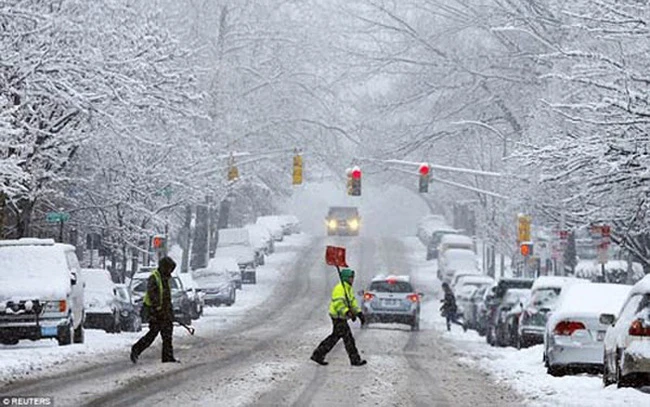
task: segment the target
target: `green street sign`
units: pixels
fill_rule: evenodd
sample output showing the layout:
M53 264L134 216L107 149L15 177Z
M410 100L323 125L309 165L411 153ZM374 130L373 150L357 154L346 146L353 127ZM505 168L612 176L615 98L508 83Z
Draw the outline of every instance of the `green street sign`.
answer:
M46 216L46 221L50 223L56 223L69 221L70 217L69 213L61 212L48 212Z

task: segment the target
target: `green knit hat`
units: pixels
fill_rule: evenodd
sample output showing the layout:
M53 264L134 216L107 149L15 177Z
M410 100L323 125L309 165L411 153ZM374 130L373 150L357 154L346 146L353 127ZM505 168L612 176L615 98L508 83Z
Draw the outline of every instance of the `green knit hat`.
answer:
M346 282L350 283L350 279L354 278L355 273L353 269L347 268L345 268L341 270L341 279Z

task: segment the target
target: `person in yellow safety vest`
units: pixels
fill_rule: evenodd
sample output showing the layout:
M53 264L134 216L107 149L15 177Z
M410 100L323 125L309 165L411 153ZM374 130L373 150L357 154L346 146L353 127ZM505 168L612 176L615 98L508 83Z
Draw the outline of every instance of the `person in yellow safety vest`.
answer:
M173 314L170 283L171 275L177 264L170 257L164 257L159 260L158 268L154 270L149 278L147 289L143 301L143 306L148 310L149 320L149 332L132 346L130 357L132 362L136 363L140 354L151 345L160 332L162 340L162 362L179 362L174 357L172 344L173 324L174 317Z
M342 338L352 366L361 366L367 364L366 360L362 360L356 347L355 341L347 321L349 319L355 322L358 317L362 325L365 324L365 316L363 315L352 290L352 286L354 281L354 270L347 268L340 271L341 282L335 286L333 290L329 308L329 314L332 320L333 326L332 333L320 343L311 356L311 360L321 365L326 365L329 363L324 360L328 352L337 344Z

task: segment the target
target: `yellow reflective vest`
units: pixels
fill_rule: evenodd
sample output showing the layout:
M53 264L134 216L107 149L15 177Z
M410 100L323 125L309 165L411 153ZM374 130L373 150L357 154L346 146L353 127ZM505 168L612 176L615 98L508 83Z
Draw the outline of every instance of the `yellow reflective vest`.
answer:
M162 277L158 269L154 269L152 272L152 276L153 276L156 282L158 290L158 305L157 303L156 308L159 312L162 308L163 296L162 294L163 290ZM149 295L149 290L148 287L143 299L143 303L147 306L152 307L152 300Z
M332 318L339 319L347 319L346 315L349 309L355 315L362 311L361 310L358 305L357 301L352 290L352 287L349 283L345 282L336 285L333 290L329 309L329 313Z

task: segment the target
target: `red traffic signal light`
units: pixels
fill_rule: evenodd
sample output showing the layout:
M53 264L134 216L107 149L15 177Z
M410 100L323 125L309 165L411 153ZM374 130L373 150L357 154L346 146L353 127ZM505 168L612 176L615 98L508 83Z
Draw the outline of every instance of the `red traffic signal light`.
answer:
M164 247L165 243L165 238L166 237L157 235L152 238L152 245L154 249L161 249Z
M358 167L354 167L351 173L352 178L355 179L361 179L361 177L362 173L360 168Z
M520 252L523 257L529 257L533 255L533 244L531 243L522 243L520 246Z
M419 170L419 174L422 176L426 176L429 174L430 170L430 168L428 164L423 163L423 164L420 165Z

